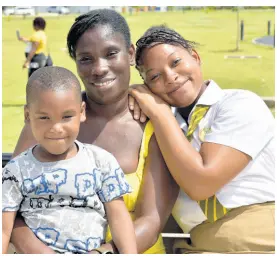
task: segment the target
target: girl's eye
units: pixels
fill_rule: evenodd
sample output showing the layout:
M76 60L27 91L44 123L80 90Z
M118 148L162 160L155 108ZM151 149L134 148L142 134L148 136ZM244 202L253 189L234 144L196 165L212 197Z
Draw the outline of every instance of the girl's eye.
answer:
M50 119L46 116L42 116L38 118L41 120L43 120Z
M156 80L159 76L159 74L155 74L157 75L152 76L150 80L152 81Z
M173 61L173 67L177 66L177 65L181 60L182 59L177 59Z

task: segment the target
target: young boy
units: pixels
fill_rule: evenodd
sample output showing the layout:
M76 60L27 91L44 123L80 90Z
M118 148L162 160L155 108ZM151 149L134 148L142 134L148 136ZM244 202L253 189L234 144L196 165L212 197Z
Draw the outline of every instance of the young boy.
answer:
M116 160L110 153L96 146L82 143L76 140L79 131L80 123L85 121L85 104L81 98L81 88L78 80L73 73L62 67L44 67L36 71L29 79L26 90L27 102L25 109L25 122L29 122L34 136L38 144L24 152L9 162L3 170L2 181L2 253L6 253L16 214L19 210L25 221L40 240L59 253L69 252L76 253L86 253L98 248L104 240L108 220L115 244L120 253L137 253L135 234L132 221L123 201L122 196L131 190L124 177L123 173Z

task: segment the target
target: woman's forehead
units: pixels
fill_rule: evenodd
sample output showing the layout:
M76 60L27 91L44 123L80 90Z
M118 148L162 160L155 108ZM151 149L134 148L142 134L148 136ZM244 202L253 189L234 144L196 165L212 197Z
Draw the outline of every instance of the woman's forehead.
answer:
M115 32L110 25L97 25L96 27L89 29L80 37L79 41L81 41L88 42L86 41L97 43L101 42L102 43L108 41L113 41L119 43L124 43L124 36L119 32Z

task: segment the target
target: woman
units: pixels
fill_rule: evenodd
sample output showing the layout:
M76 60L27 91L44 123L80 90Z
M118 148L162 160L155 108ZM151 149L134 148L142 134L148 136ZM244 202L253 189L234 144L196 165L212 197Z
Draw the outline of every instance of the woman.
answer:
M131 43L129 28L124 18L113 10L104 9L100 10L94 10L77 18L68 33L67 42L69 53L76 63L78 73L85 86L85 91L83 98L87 105L85 122L81 124L78 140L85 143L92 143L105 149L114 155L125 173L127 179L133 190L132 194L126 196L124 200L133 218L138 248L138 252L155 253L165 253L164 247L160 233L170 214L178 193L178 187L170 176L158 147L153 131L152 125L148 122L145 126L134 120L128 106L128 91L130 76L130 66L134 61L134 47ZM41 243L33 236L28 228L17 220L17 226L12 233L12 242L20 252L35 253L54 253L48 247ZM21 134L14 153L16 155L36 143L30 131L30 127L26 124ZM102 252L115 251L112 241L97 249ZM111 241L111 236L108 231L107 241Z
M42 17L36 17L33 21L33 28L35 31L30 38L27 38L20 36L19 32L17 32L18 40L27 43L27 45L25 51L25 55L26 59L23 65L23 68L28 68L28 77L30 77L32 73L38 69L47 65L47 66L51 66L53 65L52 60L50 56L48 58L47 47L47 37L45 32L46 22Z
M137 41L136 65L146 85L135 86L129 93L135 98L141 109L151 120L159 146L169 170L181 189L180 193L173 211L174 217L185 232L189 231L191 235L191 242L179 241L174 245L180 252L263 253L274 251L275 201L274 192L275 188L274 179L275 152L274 141L274 119L270 111L262 100L254 93L243 90L222 90L213 80L203 81L200 57L194 48L196 44L185 39L173 30L163 26L156 26L147 30L143 36ZM169 109L168 104L174 107Z

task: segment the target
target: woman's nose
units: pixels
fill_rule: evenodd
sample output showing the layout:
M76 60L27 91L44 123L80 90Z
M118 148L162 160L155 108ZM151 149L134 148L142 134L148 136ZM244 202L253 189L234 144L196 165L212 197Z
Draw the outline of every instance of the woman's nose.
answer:
M98 77L104 76L104 75L108 73L108 65L106 60L100 59L99 60L95 62L93 67L92 70L92 74Z

